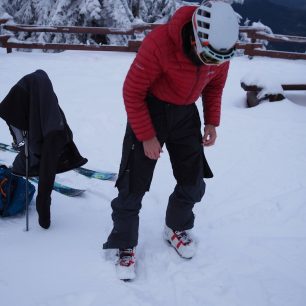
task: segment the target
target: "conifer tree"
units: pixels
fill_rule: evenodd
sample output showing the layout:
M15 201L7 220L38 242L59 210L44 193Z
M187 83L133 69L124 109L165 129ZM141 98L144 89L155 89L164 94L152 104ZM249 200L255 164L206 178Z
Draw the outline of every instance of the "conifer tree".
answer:
M172 15L179 6L185 5L188 3L181 0L30 0L0 0L0 15L6 13L12 16L15 23L24 24L30 24L50 26L99 26L128 29L136 24L143 23L152 23L156 22L161 23L167 22ZM99 37L95 37L95 41L87 35L43 33L30 33L21 32L16 35L21 40L60 43L98 43L102 41L111 44L126 44L129 37L117 35L107 35L107 39ZM230 2L243 2L243 0L223 0ZM141 39L143 35L137 35L137 39Z

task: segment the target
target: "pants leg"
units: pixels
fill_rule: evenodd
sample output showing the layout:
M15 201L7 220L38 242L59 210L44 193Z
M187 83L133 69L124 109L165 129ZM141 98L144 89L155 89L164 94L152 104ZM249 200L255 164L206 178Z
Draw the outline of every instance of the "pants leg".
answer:
M193 208L195 203L200 202L205 192L205 183L203 179L199 179L195 185L191 185L187 186L177 184L172 194L170 195L167 208L166 215L166 225L170 228L174 230L187 230L193 228L195 216L194 218Z
M201 126L198 110L195 105L191 105L184 108L174 108L172 111L173 121L172 119L173 126L172 131L166 142L167 149L168 149L173 170L174 175L176 179L177 184L173 192L169 198L166 214L166 225L174 230L187 230L193 228L194 224L194 219L193 208L196 202L200 202L205 192L205 184L203 177L212 175L204 155L202 143Z
M112 211L113 228L109 236L107 241L103 246L104 249L115 248L127 248L136 246L138 242L139 216L139 212L142 206L141 202L145 192L149 190L156 162L157 161L149 159L145 156L142 143L137 140L129 125L127 125L126 133L124 138L122 158L118 178L116 185L118 189L118 196L111 201Z
M130 248L136 246L138 242L139 214L142 205L141 202L145 192L133 193L129 192L128 183L126 183L124 188L120 189L117 197L112 200L111 205L113 212L112 211L113 228L109 236L107 242L103 246L104 249L113 248ZM127 180L129 178L127 176L123 179Z

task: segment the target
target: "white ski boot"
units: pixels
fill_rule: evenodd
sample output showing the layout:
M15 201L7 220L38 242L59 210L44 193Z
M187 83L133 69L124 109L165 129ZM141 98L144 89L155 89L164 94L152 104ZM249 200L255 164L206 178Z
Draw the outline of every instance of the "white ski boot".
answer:
M164 236L165 240L169 242L171 246L175 249L180 256L186 259L190 259L195 255L196 251L196 246L194 241L192 240L188 231L175 231L166 226L165 225Z
M118 260L116 264L116 267L117 275L120 280L127 281L132 280L136 277L135 270L135 248L128 248L126 249L119 249L118 252Z

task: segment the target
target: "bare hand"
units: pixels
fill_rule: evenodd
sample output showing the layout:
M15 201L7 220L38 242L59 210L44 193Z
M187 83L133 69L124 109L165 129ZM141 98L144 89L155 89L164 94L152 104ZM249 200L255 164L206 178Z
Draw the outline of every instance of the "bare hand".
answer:
M211 125L206 125L204 129L204 135L202 139L202 142L204 146L210 146L214 145L217 137L216 129L215 126Z
M143 146L145 155L149 158L155 160L156 160L160 157L160 153L162 153L163 152L159 142L157 138L155 137L152 138L148 140L144 141L143 142Z

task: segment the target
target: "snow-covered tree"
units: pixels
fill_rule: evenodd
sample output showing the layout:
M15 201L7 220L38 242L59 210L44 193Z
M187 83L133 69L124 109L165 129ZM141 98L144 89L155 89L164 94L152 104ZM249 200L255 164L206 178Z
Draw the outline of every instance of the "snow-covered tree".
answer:
M254 22L252 23L252 27L257 28L255 29L259 29L259 31L264 32L264 33L269 35L273 35L273 32L271 28L263 24L262 22L258 21L259 22ZM257 39L256 41L257 43L261 43L265 46L267 46L269 42L270 41Z
M54 26L100 26L125 29L128 29L137 24L146 23L152 23L156 22L161 23L167 22L179 6L186 5L183 0L30 0L0 0L0 15L6 13L12 16L15 23ZM131 38L121 35L107 35L107 38L95 35L94 39L89 36L91 35L77 34L31 33L19 32L16 37L22 40L59 43L93 43L126 44L127 40ZM243 2L243 0L223 0L230 2ZM144 37L138 34L132 37L138 39Z
M80 14L84 16L84 19L88 21L88 22L95 21L99 21L101 18L101 14L102 8L101 3L97 0L83 0L80 4Z
M124 2L126 5L126 0L104 0L102 3L102 11L101 16L104 22L104 25L109 27L120 28L129 28L134 18L132 13L128 6L123 4Z
M3 18L4 15L7 14L6 10L1 2L0 3L0 18Z
M127 29L131 28L131 25L133 21L134 17L130 9L126 0L104 0L102 4L102 8L101 17L103 21L103 25L109 27L116 28ZM127 40L126 36L112 35L108 35L109 43L112 44L125 44Z

